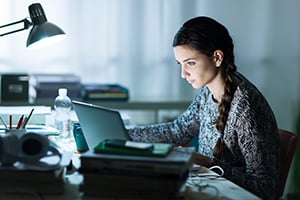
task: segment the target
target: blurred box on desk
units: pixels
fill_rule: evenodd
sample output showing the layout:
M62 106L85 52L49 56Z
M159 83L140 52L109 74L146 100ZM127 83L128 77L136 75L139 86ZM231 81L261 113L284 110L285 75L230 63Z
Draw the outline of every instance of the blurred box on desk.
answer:
M67 88L68 92L68 96L73 99L76 99L81 98L81 81L79 76L72 74L31 74L30 77L30 86L35 92L35 97L33 97L36 101L53 99L53 102L58 93L58 89L61 88Z
M25 73L8 73L6 74L1 74L1 102L5 102L10 101L10 102L17 101L28 102L29 96L29 75Z

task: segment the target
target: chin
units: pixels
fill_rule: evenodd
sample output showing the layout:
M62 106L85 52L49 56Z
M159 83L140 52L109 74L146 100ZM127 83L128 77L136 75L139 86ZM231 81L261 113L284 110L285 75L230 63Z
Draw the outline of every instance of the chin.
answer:
M203 87L195 86L192 85L192 87L195 89L199 89Z
M203 85L195 84L191 84L191 86L195 89L200 89L201 88L205 86Z

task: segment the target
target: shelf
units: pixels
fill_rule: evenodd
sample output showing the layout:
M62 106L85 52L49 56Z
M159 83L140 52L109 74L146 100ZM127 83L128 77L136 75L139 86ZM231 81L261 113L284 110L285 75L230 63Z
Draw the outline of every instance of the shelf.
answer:
M178 110L183 110L187 108L190 103L189 101L140 101L136 100L134 101L85 101L85 102L101 106L109 107L114 109L143 110L173 110L171 109ZM41 100L31 104L27 102L18 102L14 101L6 102L1 102L0 105L3 106L27 106L34 105L34 106L38 105L53 106L53 100Z
M135 100L131 100L129 101L86 101L84 102L89 103L114 109L119 110L140 111L153 111L155 115L155 119L154 120L155 122L159 122L159 112L165 110L169 111L174 110L182 111L183 110L187 109L187 108L191 102L190 101L180 100L179 101L175 100L170 101L164 100L159 100L161 101L155 100L151 101ZM31 104L27 102L12 102L14 101L6 102L1 102L0 105L3 106L31 106L29 105L36 106L42 105L45 106L51 106L53 109L53 103L54 103L52 99L44 99L46 100L41 100L37 101L33 104Z

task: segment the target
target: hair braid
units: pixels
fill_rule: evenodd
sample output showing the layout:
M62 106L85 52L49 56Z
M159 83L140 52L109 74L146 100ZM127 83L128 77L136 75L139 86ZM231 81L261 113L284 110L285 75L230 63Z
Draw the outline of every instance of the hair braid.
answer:
M233 97L235 90L234 77L234 73L236 70L236 66L231 64L227 64L229 65L222 67L222 77L223 75L225 81L224 92L221 102L218 107L219 113L219 114L215 122L217 130L218 130L219 134L220 134L217 142L213 150L213 154L216 158L220 159L224 159L225 147L223 140L224 131L229 112L230 111L231 101Z

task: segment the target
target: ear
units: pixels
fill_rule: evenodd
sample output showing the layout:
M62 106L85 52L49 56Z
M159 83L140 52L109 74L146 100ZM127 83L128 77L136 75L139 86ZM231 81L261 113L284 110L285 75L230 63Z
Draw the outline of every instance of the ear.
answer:
M220 67L222 63L224 55L222 51L220 50L216 50L214 53L214 61L216 65L216 67Z

